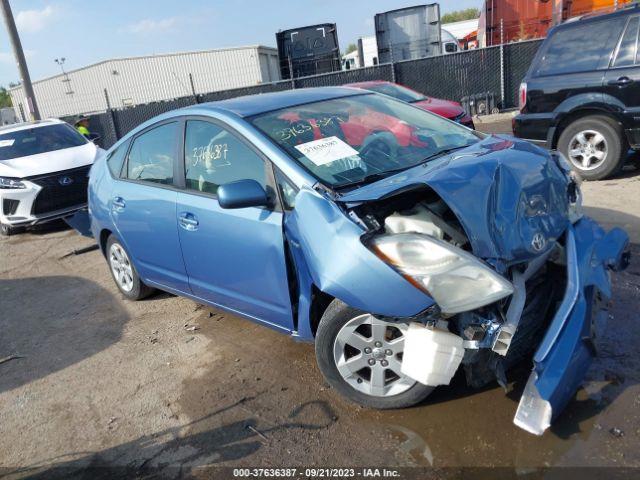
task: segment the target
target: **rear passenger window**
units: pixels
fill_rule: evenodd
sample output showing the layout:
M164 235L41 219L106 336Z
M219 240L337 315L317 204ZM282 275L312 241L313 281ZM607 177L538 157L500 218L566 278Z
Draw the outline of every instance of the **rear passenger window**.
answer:
M219 185L239 180L250 179L255 180L266 188L266 172L265 163L261 157L235 135L223 128L210 122L194 120L187 121L185 139L185 170L186 188L207 193L216 194Z
M635 61L638 41L638 29L640 22L639 16L630 19L621 40L617 55L613 65L615 67L633 66Z
M122 169L122 167L127 150L128 142L121 145L112 152L109 155L106 160L109 169L111 173L115 178L119 177Z
M128 157L127 168L127 179L164 184L172 184L176 152L177 134L179 126L177 122L162 125L144 133L134 140Z
M542 76L546 75L561 74L588 71L606 67L622 29L624 18L573 25L559 29L550 37L537 67L536 74Z

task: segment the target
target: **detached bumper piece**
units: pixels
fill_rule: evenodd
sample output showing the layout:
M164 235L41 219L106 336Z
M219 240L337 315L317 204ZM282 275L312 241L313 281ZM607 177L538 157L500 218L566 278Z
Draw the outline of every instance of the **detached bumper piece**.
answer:
M86 237L93 238L93 235L91 229L91 221L89 213L87 208L82 208L84 209L79 210L70 216L64 217L64 221L71 227L76 230L79 234Z
M534 367L521 398L514 420L516 425L533 434L542 435L554 419L574 396L595 354L595 339L603 326L606 313L603 306L611 296L611 285L608 271L625 269L629 262L628 235L620 229L614 229L607 234L591 219L584 218L568 229L566 238L567 284L563 299L534 357Z

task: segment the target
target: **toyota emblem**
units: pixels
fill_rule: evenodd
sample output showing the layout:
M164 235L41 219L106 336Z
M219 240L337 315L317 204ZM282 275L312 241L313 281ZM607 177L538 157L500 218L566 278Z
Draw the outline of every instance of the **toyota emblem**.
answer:
M541 252L545 248L547 244L547 240L544 235L540 233L536 233L533 237L531 242L531 246L535 252Z

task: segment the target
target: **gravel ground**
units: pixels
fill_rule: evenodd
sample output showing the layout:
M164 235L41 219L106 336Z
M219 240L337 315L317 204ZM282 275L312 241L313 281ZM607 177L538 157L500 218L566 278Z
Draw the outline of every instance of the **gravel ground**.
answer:
M122 467L123 476L149 469L164 476L207 476L207 466L365 466L506 467L520 473L551 466L640 467L640 373L638 354L640 331L637 320L640 303L640 171L630 167L616 179L583 184L588 213L607 226L621 225L630 232L635 255L630 269L614 276L614 300L607 334L601 341L601 353L576 398L549 431L539 439L516 428L511 422L526 375L513 378L513 390L507 394L496 385L478 391L468 389L457 377L451 387L438 389L422 406L400 411L375 412L350 405L325 385L315 365L313 348L247 321L168 294L159 294L139 303L126 302L118 292L99 251L68 256L74 250L92 243L59 225L0 240L0 357L21 356L0 365L0 476L50 478L57 473L65 478L85 475L88 467Z

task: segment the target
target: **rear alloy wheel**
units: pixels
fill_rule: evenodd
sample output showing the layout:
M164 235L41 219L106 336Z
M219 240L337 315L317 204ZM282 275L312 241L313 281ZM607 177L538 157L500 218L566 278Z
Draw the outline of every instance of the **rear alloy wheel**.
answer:
M348 306L342 302L335 300L329 306L322 317L316 336L316 356L319 367L329 384L349 399L364 406L381 409L402 408L416 404L428 396L433 388L421 384L403 374L401 370L404 344L404 335L408 327L406 323L386 321Z
M558 150L565 155L575 170L585 179L594 180L603 179L616 173L624 164L628 147L623 137L623 133L618 123L606 116L590 116L578 120L570 124L562 133L558 141Z
M154 290L143 283L140 278L125 249L119 241L113 235L108 238L106 251L107 255L107 260L114 280L119 289L128 299L135 300L139 300L144 298L151 294Z

